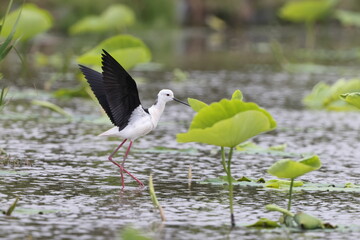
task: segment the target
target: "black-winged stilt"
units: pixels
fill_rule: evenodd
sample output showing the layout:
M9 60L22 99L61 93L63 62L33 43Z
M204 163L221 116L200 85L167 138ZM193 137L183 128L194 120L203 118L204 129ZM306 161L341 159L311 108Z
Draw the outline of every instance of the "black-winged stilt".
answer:
M81 70L100 104L112 122L116 126L99 135L102 136L116 136L124 139L120 144L108 158L115 165L120 168L122 188L125 186L124 182L123 171L130 176L142 186L144 186L144 184L124 168L124 164L132 146L134 140L149 133L156 127L167 102L173 100L189 106L190 105L175 98L173 92L168 89L163 89L158 93L156 102L150 108L146 109L142 107L139 97L136 83L133 79L119 63L107 52L103 49L102 60L102 73L101 73L79 64ZM125 153L121 164L114 161L113 157L128 139L130 141L129 145Z

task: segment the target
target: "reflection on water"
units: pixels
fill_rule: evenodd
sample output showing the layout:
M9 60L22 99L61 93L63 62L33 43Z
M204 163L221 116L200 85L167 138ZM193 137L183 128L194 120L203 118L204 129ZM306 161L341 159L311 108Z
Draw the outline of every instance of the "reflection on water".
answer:
M113 138L101 138L96 136L111 126L108 121L99 120L101 113L98 106L87 100L79 99L57 102L74 115L74 121L70 122L57 114L28 103L31 97L24 97L12 100L0 117L0 146L5 149L12 159L32 163L13 166L9 163L0 167L0 203L2 209L6 209L17 195L21 198L12 218L3 217L0 221L0 238L13 239L31 238L36 239L70 238L89 239L115 239L124 227L131 225L159 239L230 238L239 239L280 239L287 238L286 230L262 231L240 227L263 217L277 219L279 214L264 211L265 204L274 203L285 207L287 193L250 187L235 187L235 210L238 227L230 232L226 187L199 184L200 180L223 175L218 152L212 147L192 143L180 144L175 141L176 133L186 131L193 114L192 110L169 102L158 127L154 132L138 140L126 163L127 169L146 183L151 172L157 196L164 209L167 221L160 227L160 217L151 202L147 187L139 190L137 183L126 177L126 188L122 193L118 170L106 158L121 140ZM301 104L302 97L318 80L335 81L340 76L335 73L323 74L292 74L268 70L260 71L189 71L189 80L182 82L172 82L167 72L133 72L139 76L146 75L150 80L140 84L140 92L144 106L151 106L159 88L172 88L178 98L194 97L209 103L231 95L234 89L241 88L247 101L253 101L267 108L278 122L278 130L255 137L254 141L264 146L286 143L289 151L300 153L317 153L323 162L322 168L305 176L302 180L315 182L338 183L350 182L359 183L359 162L360 154L358 150L360 123L359 112L329 112L304 110ZM307 211L325 220L337 224L350 225L357 222L359 211L359 193L343 192L294 192L293 210ZM272 156L234 154L233 175L237 177L246 176L271 178L265 170L279 158ZM324 238L341 239L357 239L360 235L360 230L344 233L340 231L328 232L299 232L292 235L294 239ZM187 175L190 164L192 166L193 182L189 189ZM192 148L198 151L179 151ZM159 145L166 150L158 150Z

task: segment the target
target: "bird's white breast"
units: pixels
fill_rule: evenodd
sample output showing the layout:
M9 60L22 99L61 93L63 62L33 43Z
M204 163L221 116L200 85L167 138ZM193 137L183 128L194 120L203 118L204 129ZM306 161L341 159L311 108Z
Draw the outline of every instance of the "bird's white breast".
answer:
M141 105L134 109L134 110L129 120L128 124L125 128L120 131L118 127L114 127L103 133L99 135L102 136L116 136L125 139L135 140L137 138L145 135L155 128L155 127L151 119L151 116L146 112L144 110Z

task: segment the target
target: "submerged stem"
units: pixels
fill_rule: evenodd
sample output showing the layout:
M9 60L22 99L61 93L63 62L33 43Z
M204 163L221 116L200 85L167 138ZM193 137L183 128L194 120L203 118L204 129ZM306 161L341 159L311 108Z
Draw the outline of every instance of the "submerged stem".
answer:
M289 194L289 197L287 209L289 212L291 208L292 192L294 180L294 178L291 179Z

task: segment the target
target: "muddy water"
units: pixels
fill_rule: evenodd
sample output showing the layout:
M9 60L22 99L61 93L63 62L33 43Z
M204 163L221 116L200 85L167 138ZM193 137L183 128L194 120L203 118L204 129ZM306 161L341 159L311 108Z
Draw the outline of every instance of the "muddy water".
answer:
M238 226L230 233L229 226L227 191L225 187L200 184L200 180L223 175L217 150L211 147L194 143L182 144L177 143L175 137L177 133L186 131L194 112L175 103L169 103L156 131L136 141L126 165L128 170L133 173L146 184L150 173L152 173L157 196L164 209L167 221L162 224L158 213L153 207L147 188L139 189L136 183L127 176L125 190L121 191L118 169L107 161L107 157L119 142L119 139L96 137L112 125L106 119L102 119L98 106L89 100L77 99L62 101L51 100L62 106L75 117L72 121L48 110L29 104L31 93L26 97L13 99L0 117L0 145L10 156L10 163L2 164L0 173L0 207L5 210L17 196L21 197L18 206L12 217L2 217L0 221L0 237L6 239L118 239L124 227L131 226L157 239L227 239L288 239L286 230L265 231L244 228L243 225L251 223L262 217L277 219L278 214L265 211L264 206L273 202L282 206L286 205L285 193L249 187L235 187L235 215ZM270 111L279 124L277 130L259 136L252 140L264 146L286 143L290 152L318 154L323 162L322 168L303 177L302 180L332 184L350 182L359 184L359 162L360 118L358 112L332 112L303 110L301 98L320 78L330 82L339 78L335 74L323 75L298 74L294 75L269 71L264 73L216 72L190 72L189 81L181 82L164 81L163 87L174 89L177 97L183 100L188 96L211 102L230 95L237 87L242 90L247 101L254 101ZM291 238L298 239L357 239L360 235L360 225L356 226L360 210L359 193L310 191L294 193L293 211L306 211L335 224L354 227L350 230L320 231L292 233ZM235 152L233 164L234 177L271 178L265 170L280 157L264 155L246 155ZM148 82L140 85L142 100L145 106L151 105L158 90L159 82ZM187 180L188 166L192 166L193 181L190 188ZM166 79L169 73L157 73L157 79ZM49 99L47 94L36 92L36 96ZM134 73L142 76L146 73Z

